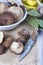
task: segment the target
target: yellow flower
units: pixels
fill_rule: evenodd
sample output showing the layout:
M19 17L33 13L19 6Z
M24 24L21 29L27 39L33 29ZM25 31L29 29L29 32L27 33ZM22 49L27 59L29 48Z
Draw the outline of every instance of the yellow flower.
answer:
M36 1L28 0L26 3L31 6L34 6L38 3Z
M27 10L32 9L36 9L37 8L37 4L36 0L22 0L22 1L24 5L27 9Z
M36 1L37 0L22 0L22 1L24 5L27 9L28 10L32 9L36 9L38 4ZM43 0L38 0L41 2L43 2Z
M32 9L36 9L36 7L26 5L25 3L24 5L28 11L29 10Z

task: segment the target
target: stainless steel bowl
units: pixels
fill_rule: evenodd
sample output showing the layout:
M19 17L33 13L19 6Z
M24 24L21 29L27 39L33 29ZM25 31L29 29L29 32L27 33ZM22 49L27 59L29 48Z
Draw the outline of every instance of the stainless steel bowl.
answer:
M24 14L24 15L22 19L16 23L9 25L4 26L0 26L0 30L10 30L16 27L22 22L26 19L27 13L27 11L25 7Z

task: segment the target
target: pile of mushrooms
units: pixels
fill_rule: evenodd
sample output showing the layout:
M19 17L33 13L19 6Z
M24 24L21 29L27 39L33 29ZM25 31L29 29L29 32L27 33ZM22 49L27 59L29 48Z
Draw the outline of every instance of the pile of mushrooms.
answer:
M10 47L10 51L17 54L23 53L21 52L25 49L24 48L27 41L30 37L30 35L28 31L24 29L23 29L19 31L18 30L19 38L15 39L17 40L13 42Z
M17 54L21 54L23 52L25 45L27 41L30 37L30 35L28 31L24 29L21 30L16 33L19 35L19 38L14 39L11 35L5 35L5 33L1 31L0 32L0 55L4 53L6 53L4 52L8 49L10 49L10 51Z
M13 3L11 6L11 4L8 0L9 5L8 5L5 3L0 2L0 26L8 25L13 24L19 21L23 18L24 14L23 8L22 8L15 3L14 2L14 6Z
M18 37L15 41L14 38L10 35L11 36L7 35L7 37L4 32L0 31L0 55L4 53L6 53L4 52L8 49L10 49L11 52L18 54L22 53L22 52L24 49L24 47L27 41L30 37L30 35L28 31L24 29L21 30L16 33L19 35L19 39ZM19 21L23 18L24 14L24 9L26 9L22 6L18 6L13 0L7 0L9 4L8 6L6 3L2 3L1 1L0 6L0 26L3 26L13 24Z

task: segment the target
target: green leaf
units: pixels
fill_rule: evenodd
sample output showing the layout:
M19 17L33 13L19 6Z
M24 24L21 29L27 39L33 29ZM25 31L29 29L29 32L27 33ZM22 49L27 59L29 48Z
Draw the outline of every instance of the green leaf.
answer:
M35 28L38 28L38 19L34 17L29 17L27 20L27 22Z
M32 16L36 16L37 17L41 16L37 10L31 10L27 12L28 14L28 15Z
M39 19L35 17L29 16L27 16L26 20L29 24L35 28L39 29L38 28L40 24L40 30L43 30L43 20Z

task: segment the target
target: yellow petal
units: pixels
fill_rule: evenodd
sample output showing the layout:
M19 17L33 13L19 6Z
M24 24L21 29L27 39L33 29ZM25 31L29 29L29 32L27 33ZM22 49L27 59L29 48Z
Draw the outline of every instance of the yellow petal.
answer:
M36 7L26 5L25 3L24 5L28 11L29 10L32 9L36 9Z
M33 6L37 4L36 1L27 0L27 2L26 2L28 5Z

